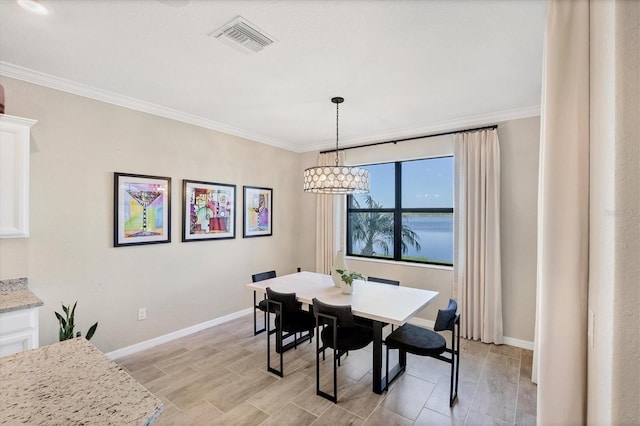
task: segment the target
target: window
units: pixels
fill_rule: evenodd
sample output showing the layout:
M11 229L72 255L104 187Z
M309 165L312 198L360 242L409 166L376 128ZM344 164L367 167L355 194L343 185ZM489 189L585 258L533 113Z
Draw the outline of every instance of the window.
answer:
M453 156L360 166L370 171L370 192L366 194L349 195L347 201L347 254L353 256L444 265L453 265Z

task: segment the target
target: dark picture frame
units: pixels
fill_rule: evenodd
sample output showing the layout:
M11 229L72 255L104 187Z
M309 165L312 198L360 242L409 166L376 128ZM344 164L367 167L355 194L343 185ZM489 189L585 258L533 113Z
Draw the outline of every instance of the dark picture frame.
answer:
M114 247L167 243L171 242L171 177L165 177L114 172Z
M243 238L270 236L272 235L273 219L273 189L269 188L250 186L243 186Z
M236 185L220 183L189 180L183 180L182 225L182 242L203 241L210 240L233 239L236 235Z

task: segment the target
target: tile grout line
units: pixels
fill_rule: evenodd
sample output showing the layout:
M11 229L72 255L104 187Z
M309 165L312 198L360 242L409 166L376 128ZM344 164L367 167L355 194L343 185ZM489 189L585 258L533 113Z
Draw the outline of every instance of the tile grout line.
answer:
M477 394L479 386L480 386L480 380L485 371L489 354L491 352L487 352L485 356L481 371L480 372L477 383L476 383L473 395L470 401L469 407L463 421L463 424L466 424L473 405L473 403Z
M515 425L517 420L518 401L520 393L520 388L521 374L520 374L522 366L522 351L521 354L518 369L518 375L516 391L516 397L514 407L513 420L512 424Z
M171 374L168 372L164 370L157 365L155 364L153 364L151 365L155 367L163 373L168 376L173 376L173 374Z
M206 404L210 405L214 408L221 412L223 417L227 412L224 411L208 400L204 398L200 399Z
M385 392L370 412L363 411L364 416L357 414L341 405L340 403L336 404L329 404L323 408L321 403L312 407L319 413L317 414L302 407L300 404L304 403L305 399L301 399L299 404L292 401L297 398L293 397L286 402L301 411L300 414L305 413L314 417L310 424L317 425L323 421L318 419L327 417L336 409L331 406L335 405L342 410L344 416L348 414L361 421L366 422L380 417L374 416L374 412L383 410L387 411L382 405L389 395L395 389L391 388ZM214 343L205 341L201 346L208 346L223 352L230 348L234 350L240 348L251 357L260 352L263 341L262 336L257 337L251 336L247 339L242 339L238 340L237 337L242 336L242 331L239 330L232 333L237 338L227 339ZM462 418L456 418L451 415L450 418L457 423L457 421L461 421L465 424L473 420L473 416L469 413L474 403L475 399L484 395L480 385L482 376L486 378L489 364L489 356L493 352L489 351L481 362L476 358L478 362L479 372L478 380L473 384L474 389L470 393L470 399L469 408ZM314 375L309 373L315 373L315 356L313 356L313 350L309 352L305 350L299 357L305 356L305 360L300 365L296 364L295 369L290 373L298 373L307 380L311 379L309 384L305 391L310 390L313 396L311 397L316 398L314 390L315 384ZM518 417L518 401L521 396L526 395L525 389L522 386L525 380L524 376L520 378L520 371L525 362L524 358L524 354L521 350L520 357L514 357L497 352L496 354L512 358L518 359L519 363L518 368L518 376L516 380L516 399L512 414L512 419L511 424L516 424ZM264 367L260 361L259 365L247 364L250 371L273 377L277 380L264 388L266 389L287 379L276 377L264 370ZM228 373L232 383L245 377L244 370L237 372L232 370L232 364L228 365L223 364L222 368ZM176 357L184 357L187 362L188 353L195 351L191 347L191 342L188 347L183 347L186 351L165 359L162 354L157 361L163 363ZM165 407L175 409L175 418L179 418L184 410L182 410L176 406L162 393L161 399L165 401ZM272 421L275 415L281 415L278 413L269 414L263 409L258 408L255 404L246 399L245 402L267 416L261 424ZM181 374L171 374L159 367L155 363L150 365L157 368L157 371L165 375L170 379L174 378L179 381ZM437 384L428 379L415 375L416 372L405 371L405 377L411 377L417 379L422 380L426 383ZM200 398L206 405L220 411L224 414L216 405L207 399ZM366 365L362 365L362 360L357 360L358 362L354 364L355 372L359 372ZM353 392L352 386L346 386L344 396L348 398ZM363 357L370 358L371 352L365 349ZM125 366L120 367L133 376L133 375ZM371 375L371 367L363 376ZM214 333L209 336L212 339L218 339ZM401 416L393 410L389 410L390 413ZM353 379L354 385L363 378L362 377L358 380ZM307 355L312 356L312 360L306 360ZM158 358L157 351L152 358ZM345 402L349 406L349 401L344 400L339 402ZM407 422L411 424L412 420L407 418ZM225 334L229 333L225 330L221 330ZM324 376L332 372L326 371ZM133 358L134 363L140 362ZM196 373L202 370L194 369ZM345 373L339 369L339 374ZM350 381L352 380L350 375L347 375ZM412 421L415 425L417 419ZM247 333L252 330L248 329ZM421 409L425 409L424 405ZM142 368L147 368L148 365Z
M323 414L327 411L329 407L328 406L325 410L324 409L320 415L317 415L313 413L299 405L292 401L289 401L289 403L312 415L313 416L317 418L314 421L316 420Z
M270 419L271 417L271 415L265 411L255 405L248 400L246 400L247 403L259 411L260 411L266 414L267 416L267 418L260 423L260 424Z

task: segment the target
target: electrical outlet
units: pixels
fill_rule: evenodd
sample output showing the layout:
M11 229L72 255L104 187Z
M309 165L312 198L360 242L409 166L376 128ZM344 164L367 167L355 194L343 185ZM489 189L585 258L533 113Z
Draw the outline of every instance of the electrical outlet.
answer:
M139 308L138 311L138 320L145 320L147 317L147 312L146 308Z

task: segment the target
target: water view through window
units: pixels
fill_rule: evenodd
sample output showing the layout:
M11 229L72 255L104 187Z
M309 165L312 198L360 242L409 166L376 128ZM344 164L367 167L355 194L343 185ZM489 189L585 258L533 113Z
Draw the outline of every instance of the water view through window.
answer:
M371 190L369 194L349 196L347 223L347 253L351 255L405 261L449 265L453 265L453 157L441 157L437 158L362 166L370 171Z
M421 243L421 250L417 250L413 247L409 247L407 254L401 257L406 260L425 260L431 262L438 262L442 263L453 264L453 214L441 213L443 214L434 213L430 214L407 214L403 215L403 219L408 227L412 229L418 236Z
M402 254L402 260L409 260L432 263L453 264L453 214L408 214L402 215L406 225L417 235L417 239L420 244L420 248L409 245L406 254ZM389 244L390 248L387 255L383 251L373 253L371 257L376 257L393 259L393 244ZM354 254L363 254L363 250L365 246L365 242L361 241L354 241L352 249Z

